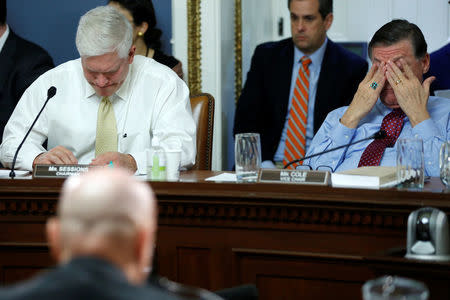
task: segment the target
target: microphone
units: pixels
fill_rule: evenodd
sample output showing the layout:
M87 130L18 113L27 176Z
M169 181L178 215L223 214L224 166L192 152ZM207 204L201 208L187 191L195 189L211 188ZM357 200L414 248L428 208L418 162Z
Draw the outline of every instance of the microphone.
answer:
M379 130L379 131L368 137L348 144L333 148L314 154L307 156L303 157L303 158L291 161L282 168L284 169L288 168L291 165L302 161L310 158L324 154L330 152L356 144L367 140L374 139L378 140L379 139L384 139L387 135L385 130Z
M33 122L16 151L13 160L11 167L11 170L9 175L11 179L14 179L15 175L14 168L18 154L21 148L29 134L34 126L45 107L50 99L55 96L57 89L53 86L51 86L48 90L47 94L47 98L44 104L36 117Z

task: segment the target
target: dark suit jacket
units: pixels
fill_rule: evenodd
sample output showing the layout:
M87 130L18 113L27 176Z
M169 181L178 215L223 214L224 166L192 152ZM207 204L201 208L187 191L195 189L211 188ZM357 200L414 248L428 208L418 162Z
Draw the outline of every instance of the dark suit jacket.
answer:
M74 259L67 264L59 266L28 281L11 287L0 288L0 299L5 300L23 300L28 299L38 300L42 299L51 300L61 299L68 300L106 299L110 300L143 299L150 300L154 299L163 300L174 300L179 298L168 293L157 287L149 285L143 285L137 286L129 283L121 270L108 262L103 260L91 257L80 257Z
M430 56L430 68L428 72L424 75L424 79L430 76L436 76L436 80L431 84L430 89L431 92L434 96L434 91L439 90L445 90L450 89L450 43L445 46L434 52Z
M242 93L238 102L235 114L234 133L253 132L261 133L262 160L272 160L278 146L288 110L290 88L294 56L294 44L290 37L289 39L261 44L256 48ZM315 102L314 119L314 133L318 130L328 113L336 108L349 104L360 82L364 77L367 71L368 65L366 61L328 39L320 73Z
M23 39L18 36L10 29L8 37L0 53L0 142L2 139L4 128L11 114L22 95L29 85L42 74L48 70L54 67L52 59L46 51L37 45Z

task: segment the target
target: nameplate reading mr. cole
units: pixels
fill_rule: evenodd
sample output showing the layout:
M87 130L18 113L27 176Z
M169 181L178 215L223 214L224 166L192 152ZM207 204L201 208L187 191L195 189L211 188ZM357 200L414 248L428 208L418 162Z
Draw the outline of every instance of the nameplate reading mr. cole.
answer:
M33 178L65 178L73 175L77 175L84 172L88 171L91 166L87 165L36 165L33 172Z
M259 182L274 183L304 184L323 185L329 185L330 172L326 171L295 170L279 169L261 169L260 174Z

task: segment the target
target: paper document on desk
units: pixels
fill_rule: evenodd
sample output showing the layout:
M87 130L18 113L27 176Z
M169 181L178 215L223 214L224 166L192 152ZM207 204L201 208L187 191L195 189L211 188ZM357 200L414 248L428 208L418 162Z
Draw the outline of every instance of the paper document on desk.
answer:
M216 176L210 177L205 179L205 181L211 181L228 182L236 182L236 174L234 173L223 173Z
M15 176L18 177L24 177L32 174L28 171L20 170L15 170ZM10 178L10 171L9 169L7 170L0 170L0 178Z
M371 166L369 167L362 167L341 172L333 173L331 177L332 185L334 187L363 188L372 189L377 189L385 187L391 187L397 185L398 181L397 180L396 167L376 166Z

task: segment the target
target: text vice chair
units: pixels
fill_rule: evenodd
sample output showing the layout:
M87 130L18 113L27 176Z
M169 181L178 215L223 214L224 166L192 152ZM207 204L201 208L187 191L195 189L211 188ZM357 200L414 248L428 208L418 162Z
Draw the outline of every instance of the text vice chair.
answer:
M190 99L193 117L197 127L196 131L197 135L197 139L196 144L197 150L195 164L190 170L211 170L212 151L213 141L214 117L214 97L207 93L202 93L200 94L191 96Z

